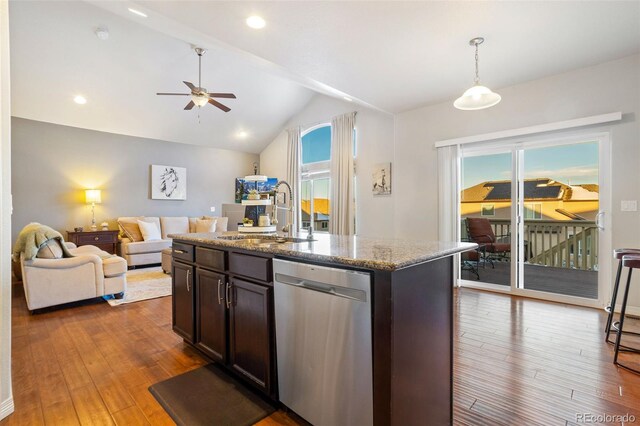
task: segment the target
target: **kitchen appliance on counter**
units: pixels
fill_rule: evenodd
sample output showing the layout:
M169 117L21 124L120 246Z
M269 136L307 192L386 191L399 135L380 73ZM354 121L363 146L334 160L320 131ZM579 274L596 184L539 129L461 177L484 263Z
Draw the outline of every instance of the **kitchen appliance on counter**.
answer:
M314 425L351 425L364 426L373 424L372 336L371 311L371 277L369 273L273 259L277 361L280 402Z

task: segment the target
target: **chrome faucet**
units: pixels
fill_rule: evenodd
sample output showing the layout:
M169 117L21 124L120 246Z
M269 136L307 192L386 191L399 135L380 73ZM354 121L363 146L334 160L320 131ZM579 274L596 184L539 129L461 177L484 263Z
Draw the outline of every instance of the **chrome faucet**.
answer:
M287 233L290 237L294 233L292 232L293 222L293 216L294 206L292 205L293 201L293 192L290 184L283 180L281 180L276 184L274 189L276 193L276 201L277 201L277 195L278 189L282 184L287 188L288 192L288 199L285 195L285 205L288 207L279 207L275 201L274 204L274 219L271 223L277 224L277 209L283 209L287 211L286 219L287 223L282 227L282 232Z

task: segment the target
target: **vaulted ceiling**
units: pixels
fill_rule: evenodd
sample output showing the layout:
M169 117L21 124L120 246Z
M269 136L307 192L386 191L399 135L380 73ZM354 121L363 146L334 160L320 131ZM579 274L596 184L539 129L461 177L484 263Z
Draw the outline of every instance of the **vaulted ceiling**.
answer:
M396 1L362 2L301 1L297 2L189 1L86 1L59 2L11 1L13 115L92 129L259 152L294 114L317 92L339 97L350 96L355 102L393 113L440 101L452 100L473 83L473 49L466 44L471 37L482 36L487 40L480 48L480 78L485 84L495 89L626 56L640 51L640 2L593 1L539 2L408 2ZM212 91L236 92L238 99L226 101L233 111L226 114L212 107L202 108L198 125L197 111L182 111L186 98L154 96L157 91L183 91L182 80L197 80L197 59L188 45L196 44L210 49L203 59L203 85ZM247 15L260 14L268 23L263 30L252 30L244 24ZM108 27L111 35L108 41L101 41L92 33L98 25ZM76 93L83 93L90 101L81 107L70 101ZM146 12L147 19L130 13L129 7ZM244 140L236 136L243 130L250 135Z

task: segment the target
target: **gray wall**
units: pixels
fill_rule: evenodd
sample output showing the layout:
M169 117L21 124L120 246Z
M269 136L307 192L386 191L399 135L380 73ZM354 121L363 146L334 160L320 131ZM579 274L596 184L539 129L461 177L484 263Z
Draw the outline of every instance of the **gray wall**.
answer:
M23 226L33 221L46 224L62 232L77 226L89 227L91 220L91 208L84 203L84 189L94 188L102 190L102 204L96 206L96 220L98 224L106 220L115 228L115 219L120 216L192 216L210 214L210 206L216 207L216 215L220 214L222 203L233 203L235 178L252 173L252 163L259 160L258 155L120 135L58 125L12 117L12 183L13 203L12 236L13 242ZM187 167L187 201L151 200L149 174L151 164Z

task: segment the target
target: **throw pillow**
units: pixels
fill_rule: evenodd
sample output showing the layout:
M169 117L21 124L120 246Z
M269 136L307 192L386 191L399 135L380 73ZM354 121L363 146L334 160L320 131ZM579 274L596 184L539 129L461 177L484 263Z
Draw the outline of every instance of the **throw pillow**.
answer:
M138 220L137 222L139 229L144 241L161 240L161 235L160 231L158 227L155 223L142 221L143 220Z
M212 219L198 219L196 220L195 231L197 233L206 233L215 232L216 226L217 221Z
M133 242L143 241L143 237L140 231L138 223L139 218L118 218L118 224L122 230L123 234L129 239Z
M215 220L217 221L216 226L216 228L215 232L227 232L228 228L228 217L221 217L203 216L202 219L210 219Z
M53 238L48 240L40 246L36 257L44 259L59 259L63 257L63 251L61 247L58 239Z

